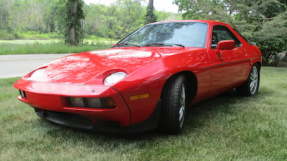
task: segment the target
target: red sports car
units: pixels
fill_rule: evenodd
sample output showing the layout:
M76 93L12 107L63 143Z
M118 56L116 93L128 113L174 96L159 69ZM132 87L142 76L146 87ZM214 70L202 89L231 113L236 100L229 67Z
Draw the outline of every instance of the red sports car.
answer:
M159 127L167 133L179 133L183 128L187 109L193 104L235 88L241 95L252 96L257 94L259 87L262 56L260 50L249 42L228 24L214 21L193 20L185 21L172 21L149 24L132 33L114 45L111 49L86 52L64 57L54 61L33 71L17 81L14 85L20 92L19 100L31 105L40 117L55 123L77 128L111 131L143 131Z

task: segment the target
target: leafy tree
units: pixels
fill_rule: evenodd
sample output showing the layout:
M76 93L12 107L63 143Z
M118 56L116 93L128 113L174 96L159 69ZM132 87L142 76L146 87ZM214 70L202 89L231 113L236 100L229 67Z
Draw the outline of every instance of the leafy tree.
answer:
M154 0L149 0L148 6L147 9L146 17L146 21L145 23L147 24L152 23L157 21L157 18L155 14L154 13Z
M260 46L265 56L267 62L269 57L270 58L271 58L278 53L283 52L287 52L287 12L283 12L285 13L280 14L269 21L263 24L262 29L254 33L254 39ZM276 59L271 61L272 64L277 65L279 60Z
M31 36L44 33L59 33L55 34L57 38L66 36L65 38L71 35L67 26L69 26L74 23L75 17L72 19L68 18L68 13L67 4L70 3L69 0L0 0L0 39L13 39L27 35ZM119 39L136 29L145 24L146 18L146 7L142 5L145 0L116 0L115 3L110 6L95 4L84 5L81 1L82 8L85 15L85 20L80 20L81 28L80 32L81 38L85 35L93 35L101 37L107 37L115 39ZM178 14L173 14L166 12L158 11L154 11L154 15L160 20L177 19L182 19Z
M144 24L144 20L145 10L141 4L141 1L129 0L119 0L110 6L98 5L92 5L86 6L85 11L87 15L85 23L85 30L87 34L94 34L98 36L107 37L112 38L119 39L126 35L130 32L138 28Z
M231 21L230 18L225 10L223 3L220 2L222 1L216 0L175 0L175 2L178 6L179 4L179 10L183 12L183 18L186 19L206 19L204 20L211 19L223 21Z

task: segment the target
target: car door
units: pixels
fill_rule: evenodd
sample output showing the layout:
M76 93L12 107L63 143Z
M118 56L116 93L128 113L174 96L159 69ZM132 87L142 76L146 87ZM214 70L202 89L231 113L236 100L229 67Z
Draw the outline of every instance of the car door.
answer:
M232 88L238 85L243 80L245 76L245 72L244 70L248 69L249 64L248 59L245 59L246 55L244 50L243 45L229 28L225 26L221 25L217 25L213 27L211 44L209 54L212 66L211 71L212 69L211 75L212 79L211 84L211 90L215 92L215 93L219 93ZM236 44L235 48L231 50L217 50L217 43L224 40L234 40Z

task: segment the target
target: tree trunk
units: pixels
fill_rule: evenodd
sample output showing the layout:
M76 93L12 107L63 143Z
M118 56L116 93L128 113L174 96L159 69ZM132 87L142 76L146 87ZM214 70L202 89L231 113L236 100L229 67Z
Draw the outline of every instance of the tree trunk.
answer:
M149 0L149 1L147 9L146 20L146 24L147 24L151 23L156 22L157 19L154 13L154 0Z
M75 25L71 25L69 33L70 33L70 37L71 45L77 45L76 36L76 34ZM71 13L74 18L77 14L77 9L78 3L77 1L73 1L73 3L71 9Z
M82 21L84 18L84 16L82 6L82 0L68 0L66 6L67 13L66 22L66 31L65 35L66 39L66 43L70 45L74 45L75 46L80 44L82 37L83 32L82 25Z

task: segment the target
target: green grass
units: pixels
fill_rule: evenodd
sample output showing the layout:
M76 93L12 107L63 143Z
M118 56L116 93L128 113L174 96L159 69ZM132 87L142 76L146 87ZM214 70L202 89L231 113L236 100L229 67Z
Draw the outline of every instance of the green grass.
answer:
M43 33L31 31L22 32L8 31L4 30L0 30L0 40L6 40L23 39L45 39L60 38L62 37L61 34L55 33Z
M65 53L76 53L85 51L89 51L98 49L102 49L106 48L111 47L111 44L104 43L90 44L86 44L78 46L72 46L66 45L63 43L58 42L52 43L36 43L20 44L20 41L19 44L0 43L0 55L22 54L46 54Z
M18 38L23 39L29 39L29 40L33 39L31 40L36 39L41 39L39 40L44 39L42 40L48 39L46 40L51 39L59 39L64 37L61 34L57 33L43 33L31 31L27 31L25 32L21 32L17 33Z
M59 43L63 43L63 41L59 39L55 39L43 40L32 40L34 39L28 40L18 39L16 40L0 40L0 45L25 45L40 44L46 44Z
M55 33L44 34L35 32L26 32L24 33L19 33L21 34L23 39L11 40L2 40L0 39L0 55L24 54L39 54L70 53L74 53L93 50L107 48L113 46L111 45L117 42L118 41L112 39L93 36L89 36L83 41L83 45L77 46L76 47L67 45L64 44L63 39L59 39L61 38L56 36L58 35ZM1 38L1 32L0 34L0 38Z
M13 40L43 40L60 39L64 39L64 38L63 34L54 32L47 33L43 33L35 31L25 31L11 32L3 30L0 30L0 40L8 40L6 41ZM99 37L95 35L89 34L85 34L87 35L84 35L86 39L91 40L101 40L99 41L113 40L113 39L101 37Z
M252 98L244 98L236 96L233 94L221 96L202 103L195 106L188 120L184 131L181 135L175 136L169 136L154 132L152 133L142 134L132 137L125 137L84 132L54 125L39 119L30 107L16 100L17 92L10 85L16 79L10 79L0 80L0 160L7 161L38 161L42 160L67 161L73 160L82 161L182 161L278 161L287 161L287 155L287 68L272 68L264 67L262 71L262 84L260 94Z

